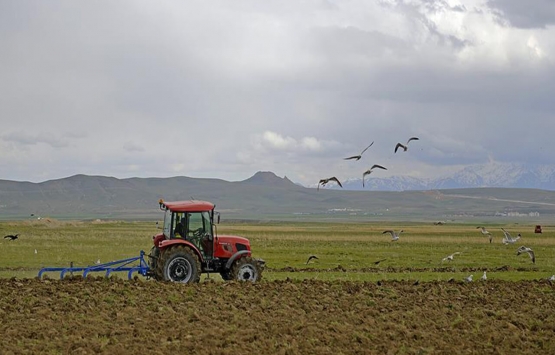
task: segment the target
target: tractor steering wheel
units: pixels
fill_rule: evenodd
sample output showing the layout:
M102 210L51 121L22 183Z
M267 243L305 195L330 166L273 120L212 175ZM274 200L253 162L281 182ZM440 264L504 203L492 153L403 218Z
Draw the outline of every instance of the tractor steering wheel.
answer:
M203 228L199 228L197 229L192 231L193 235L193 237L197 238L201 237L203 232Z
M200 243L201 238L203 234L203 229L201 228L199 228L195 230L190 231L192 232L192 236L188 238L196 244Z

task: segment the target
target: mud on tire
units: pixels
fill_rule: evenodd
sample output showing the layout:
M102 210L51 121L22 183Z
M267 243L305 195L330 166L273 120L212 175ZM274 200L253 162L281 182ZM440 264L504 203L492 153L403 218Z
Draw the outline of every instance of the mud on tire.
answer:
M262 277L262 270L257 262L250 257L242 257L233 264L229 273L229 279L239 281L249 281L254 282L259 281Z
M194 283L199 282L200 278L201 268L200 262L198 257L193 250L185 246L176 246L164 251L158 260L156 271L156 279L167 281L186 283Z
M157 246L153 246L148 256L148 265L153 274L152 276L157 280L161 280L161 274L158 274L157 269L157 267L160 255L160 250Z

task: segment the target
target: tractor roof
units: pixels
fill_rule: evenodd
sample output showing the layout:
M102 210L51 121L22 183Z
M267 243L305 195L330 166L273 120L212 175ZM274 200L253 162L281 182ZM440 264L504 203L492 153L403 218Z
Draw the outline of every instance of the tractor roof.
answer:
M187 200L189 201L163 202L163 203L167 208L173 212L200 212L211 211L214 209L215 205L211 203L206 201L194 200Z

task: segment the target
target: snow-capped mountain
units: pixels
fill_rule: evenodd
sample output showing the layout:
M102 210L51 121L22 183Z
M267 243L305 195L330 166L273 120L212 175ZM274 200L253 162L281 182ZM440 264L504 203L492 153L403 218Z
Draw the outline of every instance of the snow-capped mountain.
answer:
M395 176L387 178L377 178L371 177L366 179L364 189L362 185L362 180L355 178L346 180L343 184L344 188L350 190L393 191L461 188L490 187L534 188L548 190L555 190L555 166L507 163L489 163L485 164L468 166L448 176L429 179L424 179L407 176Z

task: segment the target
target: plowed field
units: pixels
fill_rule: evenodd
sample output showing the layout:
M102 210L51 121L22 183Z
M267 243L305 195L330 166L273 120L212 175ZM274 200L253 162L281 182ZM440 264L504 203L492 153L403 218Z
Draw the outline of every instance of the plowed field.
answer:
M555 354L555 287L548 281L525 281L511 282L495 280L482 282L422 282L418 284L403 281L359 282L306 280L302 281L268 281L255 284L246 283L202 282L193 286L140 280L86 279L77 278L68 280L0 279L0 354L141 354L411 354Z

